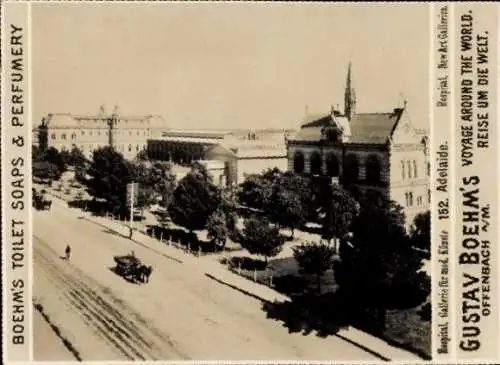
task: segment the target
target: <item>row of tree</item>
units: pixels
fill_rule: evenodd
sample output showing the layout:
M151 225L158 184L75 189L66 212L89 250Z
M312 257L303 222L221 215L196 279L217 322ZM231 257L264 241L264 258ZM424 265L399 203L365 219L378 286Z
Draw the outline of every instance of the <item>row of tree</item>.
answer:
M59 180L61 176L68 168L70 166L74 168L77 178L82 176L88 164L88 162L81 150L74 146L71 151L58 151L55 147L50 147L45 149L37 146L32 146L32 172L35 177L48 181Z
M405 228L405 218L402 207L378 194L366 193L364 199L357 201L346 191L336 185L323 187L320 194L312 188L311 181L299 175L274 169L247 178L239 188L236 195L238 204L234 200L230 192L215 185L203 165L195 163L189 173L177 183L169 163L153 163L143 159L133 162L125 160L122 155L111 148L105 147L94 152L93 159L85 170L87 189L92 196L105 200L110 210L126 210L126 185L133 181L139 182L140 190L138 199L139 207L145 207L156 202L166 208L173 222L191 232L207 229L209 239L219 246L223 246L230 235L252 254L263 255L267 259L278 254L286 241L280 233L280 228L287 227L293 231L301 227L315 214L321 225L321 234L327 243L306 243L294 248L294 254L303 274L316 274L319 291L322 277L327 270L333 269L337 284L354 305L359 305L361 309L369 307L378 311L411 303L419 303L428 293L429 284L427 275L421 271L422 257L413 247L428 249L430 242L430 217L428 213L416 217L413 230L408 234ZM246 219L241 232L236 229L237 204L252 208L259 213Z

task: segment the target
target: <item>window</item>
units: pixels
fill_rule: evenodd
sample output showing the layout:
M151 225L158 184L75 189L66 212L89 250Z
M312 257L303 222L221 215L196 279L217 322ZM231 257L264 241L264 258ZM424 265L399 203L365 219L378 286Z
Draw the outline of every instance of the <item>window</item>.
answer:
M371 183L379 183L381 179L381 167L378 158L374 155L370 155L366 161L366 180Z
M56 134L54 133L52 133L51 136L52 139L56 139Z
M66 135L67 134L63 133L61 135L62 140L66 140Z
M409 207L413 206L413 194L412 192L408 192L406 193L405 194L406 206Z
M139 130L138 132L137 130L137 136L141 135L140 134Z
M422 196L418 196L417 199L417 205L420 206L422 205Z
M101 134L100 131L97 132L98 136L102 135Z
M401 161L401 167L402 175L402 179L405 180L405 162L403 161Z
M431 163L427 162L427 176L430 176L430 164Z
M92 135L92 131L89 131L89 135L93 136Z
M410 179L412 178L412 174L411 165L409 160L407 160L408 176L409 180Z
M76 139L76 133L72 133L71 138L72 139Z
M432 202L431 201L431 191L432 190L428 189L428 203Z
M131 152L132 150L132 146L130 143L128 146L128 151Z
M294 156L294 160L293 164L295 173L302 173L304 170L304 155L300 152L296 152Z
M413 160L414 176L416 178L418 178L418 173L416 160Z
M315 175L319 175L321 174L322 160L320 153L314 152L311 157L310 160L310 170L311 174Z
M139 151L139 145L136 145L136 151Z
M85 131L83 129L81 132L81 135L85 135Z

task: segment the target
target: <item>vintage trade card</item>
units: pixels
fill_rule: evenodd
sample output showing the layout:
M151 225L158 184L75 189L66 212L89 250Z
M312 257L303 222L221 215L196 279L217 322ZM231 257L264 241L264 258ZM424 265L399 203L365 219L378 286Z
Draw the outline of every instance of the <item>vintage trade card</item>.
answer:
M496 3L464 2L447 3L83 1L3 1L1 7L2 364L93 362L99 364L169 363L408 364L498 363L500 359L498 228L499 7Z

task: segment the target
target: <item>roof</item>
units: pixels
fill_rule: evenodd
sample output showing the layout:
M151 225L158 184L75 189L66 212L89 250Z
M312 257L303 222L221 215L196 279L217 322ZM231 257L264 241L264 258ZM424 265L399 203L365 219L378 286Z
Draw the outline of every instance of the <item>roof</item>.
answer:
M370 113L356 114L350 122L351 130L351 137L349 142L356 143L379 143L381 144L386 143L391 135L402 115L403 109L396 109L392 112L388 113Z
M92 128L107 128L106 121L107 123L108 116L100 115L74 115L70 113L52 113L47 115L45 121L49 128L77 128L81 127ZM120 124L120 127L141 128L147 127L160 128L165 128L166 124L163 117L156 115L148 115L144 116L117 116L118 122L125 122Z
M387 142L403 113L403 109L397 108L393 112L385 113L362 113L354 115L353 119L348 122L345 117L332 117L331 114L324 115L314 120L308 121L302 125L300 130L296 135L289 138L290 140L301 141L320 141L322 138L322 131L323 127L333 125L338 118L337 123L347 131L347 128L350 128L350 135L347 141L349 143L382 144Z
M228 131L208 130L191 130L187 129L183 130L174 130L172 129L165 132L164 135L166 137L177 137L198 138L202 138L223 139L232 133Z
M217 138L194 137L174 136L164 136L162 137L158 137L151 141L155 141L174 142L180 143L201 144L205 145L208 144L220 144L221 140Z

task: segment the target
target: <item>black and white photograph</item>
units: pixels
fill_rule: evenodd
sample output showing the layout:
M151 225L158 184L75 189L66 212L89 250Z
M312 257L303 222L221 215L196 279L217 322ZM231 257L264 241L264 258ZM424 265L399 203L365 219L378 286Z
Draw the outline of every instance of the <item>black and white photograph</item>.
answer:
M426 4L169 2L43 3L31 4L31 119L33 306L33 357L35 361L209 361L270 360L395 362L424 361L432 358L431 232L430 75L430 11Z

